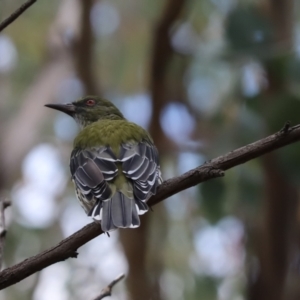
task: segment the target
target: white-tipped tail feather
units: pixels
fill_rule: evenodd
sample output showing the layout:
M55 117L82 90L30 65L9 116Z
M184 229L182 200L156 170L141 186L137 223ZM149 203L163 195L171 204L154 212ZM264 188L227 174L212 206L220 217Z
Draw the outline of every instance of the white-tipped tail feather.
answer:
M134 199L130 199L120 192L116 192L112 198L103 201L99 201L94 207L89 215L96 221L101 221L102 230L106 232L113 230L117 228L134 228L139 227L140 223L139 215L143 214L148 210L148 206L144 203L139 206Z

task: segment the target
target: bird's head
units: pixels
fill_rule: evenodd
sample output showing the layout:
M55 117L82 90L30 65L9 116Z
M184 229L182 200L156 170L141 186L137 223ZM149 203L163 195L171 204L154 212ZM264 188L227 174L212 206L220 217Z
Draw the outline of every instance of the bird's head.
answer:
M61 111L69 115L74 118L77 123L82 127L84 127L92 123L102 119L107 119L111 120L124 119L122 113L109 101L96 96L86 96L74 102L66 104L47 104L44 106Z

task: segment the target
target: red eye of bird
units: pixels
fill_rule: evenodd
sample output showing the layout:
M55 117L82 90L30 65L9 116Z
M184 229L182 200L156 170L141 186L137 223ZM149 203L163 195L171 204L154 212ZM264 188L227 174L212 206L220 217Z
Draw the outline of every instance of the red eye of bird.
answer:
M94 106L95 104L95 100L91 99L90 99L86 101L86 104L89 106Z

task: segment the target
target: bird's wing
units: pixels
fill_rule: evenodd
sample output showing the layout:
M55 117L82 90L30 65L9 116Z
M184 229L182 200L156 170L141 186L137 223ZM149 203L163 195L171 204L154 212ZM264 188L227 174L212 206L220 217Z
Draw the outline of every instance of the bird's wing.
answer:
M158 152L155 146L151 143L147 141L137 143L135 142L122 144L121 147L120 157L119 159L122 163L122 170L126 177L132 180L135 199L141 201L136 201L139 207L140 213L147 210L147 206L142 202L146 202L150 196L156 193L157 186L162 182L159 165Z
M74 149L71 154L70 163L70 167L72 179L75 183L76 187L80 192L83 197L83 200L87 203L95 198L102 201L108 199L111 195L111 191L107 181L113 180L116 176L118 172L116 164L117 159L109 147L99 147L96 149Z

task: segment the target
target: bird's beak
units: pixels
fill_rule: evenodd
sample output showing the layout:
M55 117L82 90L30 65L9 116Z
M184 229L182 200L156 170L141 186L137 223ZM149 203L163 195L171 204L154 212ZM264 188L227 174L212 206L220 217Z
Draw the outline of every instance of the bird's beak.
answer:
M53 109L61 111L71 116L73 116L75 113L76 112L75 107L72 103L67 103L69 104L46 104L45 106Z

